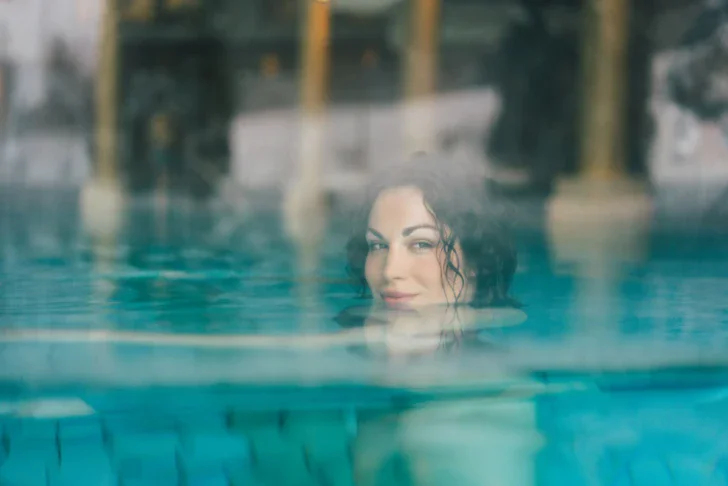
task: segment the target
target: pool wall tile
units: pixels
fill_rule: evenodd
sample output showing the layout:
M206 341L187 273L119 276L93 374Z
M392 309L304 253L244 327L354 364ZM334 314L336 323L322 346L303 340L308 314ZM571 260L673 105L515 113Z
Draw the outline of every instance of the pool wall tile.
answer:
M180 456L185 467L192 471L222 465L230 462L243 463L250 463L251 459L250 445L247 439L241 435L214 433L200 433L181 437Z
M11 442L9 454L0 467L0 485L7 486L47 486L48 479L47 475L49 467L57 467L57 453L54 442L29 440L20 439Z

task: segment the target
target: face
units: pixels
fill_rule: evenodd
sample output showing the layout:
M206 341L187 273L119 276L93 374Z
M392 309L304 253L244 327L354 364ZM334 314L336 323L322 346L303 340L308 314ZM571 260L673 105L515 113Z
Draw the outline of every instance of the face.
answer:
M365 278L376 302L392 308L406 309L432 305L468 301L470 293L469 286L450 272L445 272L446 258L436 220L425 205L422 191L413 187L400 187L383 191L376 200L370 213L366 238L369 246L365 267ZM463 262L461 249L456 245L452 261ZM464 279L466 275L463 263L459 266Z

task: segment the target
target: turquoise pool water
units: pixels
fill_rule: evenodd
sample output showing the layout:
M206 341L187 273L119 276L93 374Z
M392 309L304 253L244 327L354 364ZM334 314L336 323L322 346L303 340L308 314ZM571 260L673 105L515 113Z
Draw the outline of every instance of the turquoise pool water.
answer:
M643 261L612 260L610 278L580 275L578 265L555 261L539 227L519 232L522 262L513 293L525 304L528 320L517 326L488 326L472 337L473 346L414 360L387 359L364 342L322 344L315 336L342 332L332 317L345 307L359 303L343 280L341 224L334 222L316 275L297 275L293 247L282 237L274 211L242 220L231 213L176 204L163 233L155 225L154 213L142 203L131 209L123 229L111 240L95 240L84 233L74 193L2 198L0 213L0 485L549 485L728 485L728 305L728 239L718 233L660 225L650 234ZM314 337L297 344L290 336Z

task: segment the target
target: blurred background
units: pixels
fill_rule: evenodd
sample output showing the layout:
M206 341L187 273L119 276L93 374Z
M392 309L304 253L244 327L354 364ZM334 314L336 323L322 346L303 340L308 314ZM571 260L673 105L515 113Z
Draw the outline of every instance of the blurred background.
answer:
M622 484L672 484L682 471L703 475L680 484L725 484L725 390L699 390L699 385L725 382L728 278L728 4L723 0L0 0L0 484L218 484L353 484L348 467L400 469L382 445L389 444L432 480L413 484L452 484L452 473L474 470L471 485L498 479L509 485ZM449 155L447 160L470 166L506 209L516 231L519 261L513 292L529 317L523 325L477 329L479 348L443 359L394 362L349 346L298 347L300 334L343 331L333 318L346 306L361 304L345 277L346 210L356 206L368 176L421 150ZM415 412L370 428L358 409L385 408L394 416L411 405ZM257 346L255 338L231 334L263 334L292 346ZM436 397L456 412L419 413ZM268 480L233 479L229 468L255 472ZM91 417L88 430L60 419L76 414ZM448 391L474 405L465 416ZM510 378L530 380L520 392ZM197 471L202 479L170 479ZM133 415L144 425L137 428L124 421ZM542 449L536 467L529 451ZM429 473L439 459L442 476ZM53 482L61 472L73 480Z
M707 235L722 231L728 205L726 41L724 23L728 8L719 0L163 0L7 0L0 3L0 218L6 315L16 320L32 314L34 322L58 325L51 309L70 298L69 322L98 305L126 311L141 294L151 308L162 300L172 309L188 296L212 296L196 309L248 291L218 287L210 273L215 268L235 272L240 282L264 286L261 275L287 282L275 295L288 298L295 280L301 296L328 295L333 304L349 291L325 286L344 277L342 210L355 204L370 174L418 150L446 153L473 167L496 196L509 203L514 224L524 233L518 292L535 302L561 272L587 280L598 274L599 285L569 283L562 293L565 308L578 307L576 293L588 293L583 311L594 315L631 273L619 265L648 265L661 282L666 278L654 259L669 253L672 262L715 253L722 239ZM170 281L164 270L208 272L197 287ZM100 289L103 299L90 301L81 286ZM131 289L130 274L150 287ZM191 287L168 295L168 284ZM646 276L639 284L656 292ZM136 273L152 268L157 272L143 277ZM158 319L148 312L144 318L150 325ZM643 302L630 294L624 302ZM613 307L603 306L613 322ZM62 288L51 274L69 284Z
M158 188L161 168L167 172L166 188L172 193L197 198L215 197L223 186L243 195L284 189L300 174L308 156L301 143L303 119L313 113L322 114L322 134L314 145L318 177L327 191L348 192L374 169L417 149L457 152L481 165L485 176L513 194L549 196L560 178L584 172L591 165L608 164L625 176L645 178L657 188L691 186L703 195L684 202L709 206L714 194L707 186L728 182L722 139L704 145L694 140L712 136L713 125L678 102L667 81L685 52L709 45L718 28L702 19L722 9L709 1L539 0L505 1L438 0L315 1L285 0L208 1L186 0L27 0L0 4L2 155L0 182L10 186L80 188L95 176L114 178L125 193L144 194Z

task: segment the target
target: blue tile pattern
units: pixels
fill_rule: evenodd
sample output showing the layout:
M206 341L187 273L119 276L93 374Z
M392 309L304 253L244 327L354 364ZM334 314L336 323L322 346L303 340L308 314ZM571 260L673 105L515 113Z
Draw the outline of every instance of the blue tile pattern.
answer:
M358 431L350 425L350 410L257 412L240 410L223 414L188 413L151 418L142 412L52 420L5 418L0 420L0 485L41 486L199 485L204 486L355 486L357 463L374 448L382 448L382 459L367 466L376 468L384 486L407 484L408 470L421 460L416 449L401 448L401 428L409 410L380 409L356 411L360 424L379 426L369 450L357 450ZM711 393L685 390L661 394L657 401L650 392L579 392L537 398L538 428L544 439L535 456L535 477L531 486L714 486L725 485L728 471L728 408L720 390ZM488 414L471 416L451 415L431 415L440 424L419 423L443 435L441 444L454 444L448 434L477 430ZM427 459L430 470L445 472L458 451L432 455L441 438L432 436ZM477 467L471 471L459 469L450 472L467 482L486 474ZM475 405L486 411L492 401L485 399ZM494 451L485 446L481 454L484 460ZM445 411L452 403L441 403L437 405ZM428 406L423 404L411 410L416 411Z

